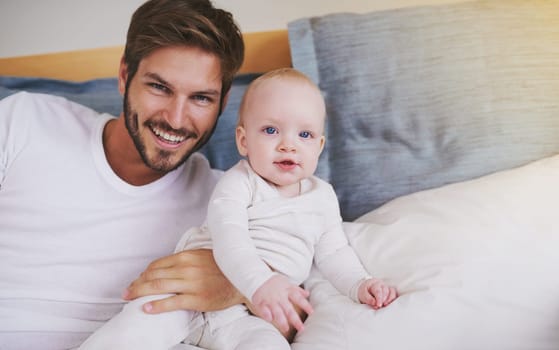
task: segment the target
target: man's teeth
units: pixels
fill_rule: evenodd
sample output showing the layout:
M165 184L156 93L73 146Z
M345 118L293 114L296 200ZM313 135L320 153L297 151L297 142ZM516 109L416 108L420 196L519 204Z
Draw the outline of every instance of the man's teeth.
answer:
M183 141L187 138L183 136L172 135L170 134L157 129L153 129L153 131L158 137L162 138L167 141L175 143L178 143Z

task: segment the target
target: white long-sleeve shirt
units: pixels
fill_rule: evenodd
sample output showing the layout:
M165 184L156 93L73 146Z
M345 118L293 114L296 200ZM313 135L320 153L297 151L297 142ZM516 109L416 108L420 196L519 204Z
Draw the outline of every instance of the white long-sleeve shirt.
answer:
M241 292L251 300L255 291L277 271L287 276L296 284L302 283L308 276L313 259L321 272L339 291L357 301L357 288L362 279L370 277L351 248L343 231L337 198L331 185L316 177L303 180L301 186L301 194L291 198L282 197L274 186L269 184L252 170L247 161L241 160L238 164L226 172L217 184L209 203L207 225L212 238L215 259L224 273Z

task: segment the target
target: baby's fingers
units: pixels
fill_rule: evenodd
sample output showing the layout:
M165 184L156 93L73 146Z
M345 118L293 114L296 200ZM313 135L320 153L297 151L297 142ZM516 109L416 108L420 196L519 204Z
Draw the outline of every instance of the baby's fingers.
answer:
M307 298L309 294L309 292L301 288L297 288L296 290L292 291L289 295L289 300L292 304L297 306L301 309L307 314L310 315L313 311L312 305L310 303ZM290 309L292 309L294 313L298 315L296 311L292 308Z
M374 308L375 309L377 309L376 304L376 298L371 293L367 293L365 294L360 296L360 299L361 303L368 305Z
M269 322L272 322L273 320L273 316L272 312L268 306L259 306L258 309L258 315L263 319Z
M288 321L297 331L301 331L304 329L303 322L300 317L298 313L295 310L292 305L290 305L285 309L284 310Z
M382 307L386 297L388 293L388 291L387 287L382 284L374 284L369 288L369 292L374 296L375 301L371 306L375 307L376 308L380 308Z
M289 326L288 319L286 315L287 313L284 309L280 304L275 304L270 307L270 310L272 314L273 319L273 323L280 329L280 331L286 332L289 330Z
M393 302L398 296L398 294L396 288L392 287L389 287L388 290L388 294L385 301L384 300L383 306L386 306Z

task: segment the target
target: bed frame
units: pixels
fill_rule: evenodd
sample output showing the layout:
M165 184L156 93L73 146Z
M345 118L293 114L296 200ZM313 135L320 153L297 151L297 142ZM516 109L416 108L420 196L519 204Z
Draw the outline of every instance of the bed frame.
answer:
M123 46L111 47L28 56L0 58L0 75L27 77L38 77L77 81L81 81L98 78L117 77L119 63L123 52ZM287 30L244 33L245 47L245 59L239 73L255 73L264 72L272 69L291 66L291 62Z

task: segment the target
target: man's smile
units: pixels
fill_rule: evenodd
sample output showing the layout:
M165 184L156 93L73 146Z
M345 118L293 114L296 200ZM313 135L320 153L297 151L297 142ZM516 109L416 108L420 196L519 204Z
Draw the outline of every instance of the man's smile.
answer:
M183 135L178 135L169 133L158 128L153 126L151 126L151 131L159 138L164 141L169 143L178 144L184 141L187 137Z

